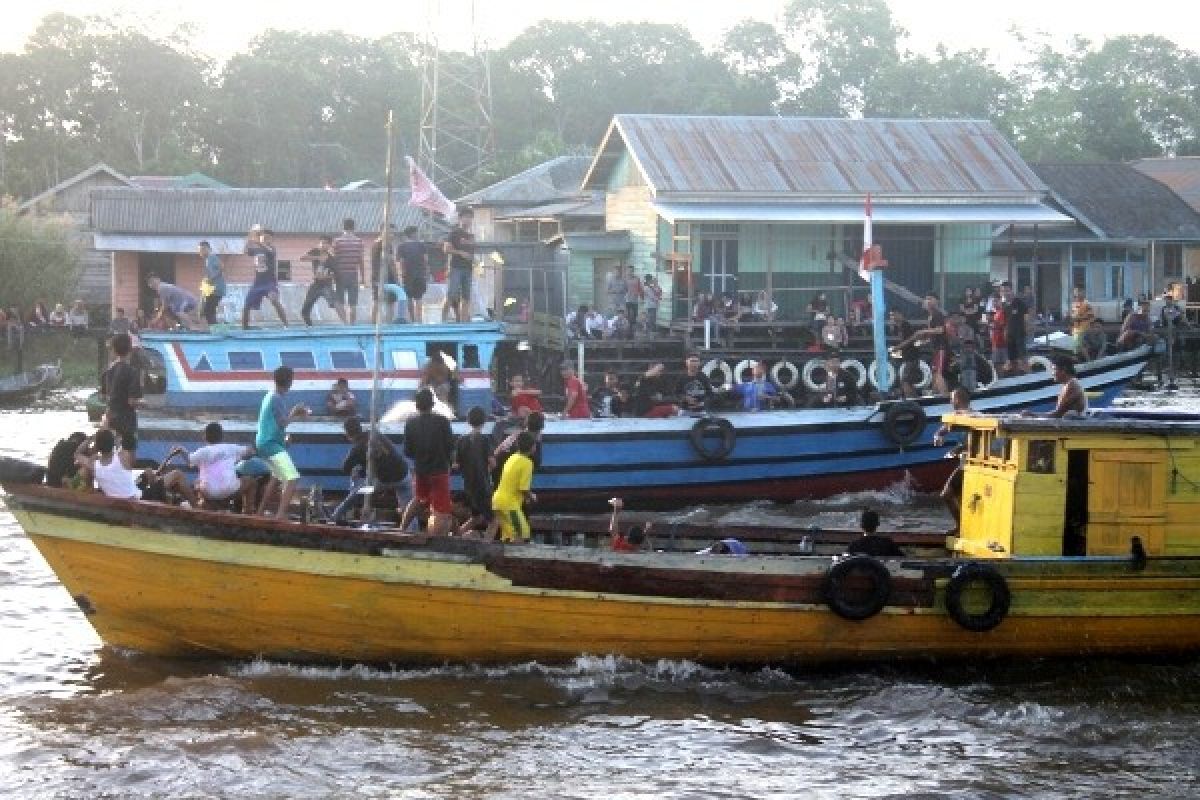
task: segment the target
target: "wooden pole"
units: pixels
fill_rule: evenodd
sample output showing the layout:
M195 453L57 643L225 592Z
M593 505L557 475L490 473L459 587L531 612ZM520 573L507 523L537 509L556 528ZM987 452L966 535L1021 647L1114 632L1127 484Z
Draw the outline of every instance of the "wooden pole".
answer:
M368 436L365 495L362 516L364 522L370 521L373 515L374 493L377 478L374 455L379 413L379 385L383 359L382 346L382 313L376 313L375 317L373 378L371 387ZM390 231L393 178L393 112L389 110L386 125L387 149L385 159L385 181L386 187L383 212L381 254L375 285L380 293L379 301L383 299L383 292L386 281L388 261L391 253L391 240Z

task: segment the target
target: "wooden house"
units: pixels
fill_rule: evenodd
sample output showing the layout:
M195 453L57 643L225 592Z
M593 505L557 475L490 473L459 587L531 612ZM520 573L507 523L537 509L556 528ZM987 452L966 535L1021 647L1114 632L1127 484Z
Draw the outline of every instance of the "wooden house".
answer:
M146 276L153 273L192 292L197 292L203 269L196 245L206 239L221 258L230 290L225 316L234 319L241 310L240 294L253 278L253 261L243 254L246 233L257 223L275 232L282 294L290 315L296 315L312 276L311 264L300 257L316 244L319 234L339 235L344 218L355 219L357 232L367 241L373 241L383 222L384 190L337 191L320 189L153 189L115 188L94 191L95 247L111 252L111 303L133 315L134 309L151 310L155 298L146 286ZM392 222L400 229L420 221L422 211L407 205L407 192L393 192ZM332 317L321 303L315 318ZM360 308L366 300L370 293L360 291Z
M673 303L664 305L659 317L684 314L695 294L771 291L783 314L797 317L816 291L826 291L835 309L843 312L853 293L865 294L865 286L853 272L862 252L864 202L869 192L873 199L874 241L882 244L899 303L933 290L946 298L989 279L993 228L1005 223L1071 223L1069 217L1045 205L1046 187L990 122L969 120L812 119L808 118L620 115L614 118L583 181L582 189L606 193L605 230L629 239L628 261L641 274L654 271ZM568 303L597 302L609 262L598 256L589 264L574 264L568 282Z
M1010 279L1018 290L1031 287L1038 309L1057 314L1069 307L1071 290L1081 287L1106 318L1118 318L1123 300L1155 295L1167 284L1198 275L1200 266L1200 214L1167 186L1129 165L1120 163L1038 163L1030 166L1050 190L1049 204L1074 220L1069 226L1014 225L1001 230L995 239L993 277Z

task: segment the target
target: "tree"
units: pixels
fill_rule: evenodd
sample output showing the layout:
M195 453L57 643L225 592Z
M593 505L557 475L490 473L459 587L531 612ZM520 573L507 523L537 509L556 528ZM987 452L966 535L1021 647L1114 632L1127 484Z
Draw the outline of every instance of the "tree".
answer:
M59 217L39 217L31 215L18 215L12 205L0 204L0 282L6 287L5 300L6 305L29 309L37 299L65 297L75 292L81 264L82 252L78 242L73 239L73 230L69 220Z
M1015 90L1008 78L1001 74L989 63L987 51L975 50L948 53L944 46L939 46L933 59L920 55L913 55L881 69L866 91L864 101L864 115L872 117L961 118L988 119L999 122L1003 128L1015 101Z

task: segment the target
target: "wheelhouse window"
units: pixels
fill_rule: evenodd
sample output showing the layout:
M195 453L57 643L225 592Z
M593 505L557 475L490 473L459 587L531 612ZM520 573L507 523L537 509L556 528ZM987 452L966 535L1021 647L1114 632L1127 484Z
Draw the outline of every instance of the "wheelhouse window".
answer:
M303 351L284 351L280 353L280 359L281 365L297 369L312 370L316 368L315 357L311 352Z
M360 351L333 351L330 353L332 366L335 370L348 369L352 370L357 369L359 370L366 369L366 363L365 354Z
M1055 455L1056 449L1055 442L1051 440L1033 440L1028 443L1026 470L1030 473L1039 474L1053 474L1055 470Z
M410 350L395 350L391 352L392 360L392 368L399 370L414 370L418 368L417 352Z
M263 356L261 352L255 351L230 351L228 355L229 361L229 369L236 371L262 371L264 368Z

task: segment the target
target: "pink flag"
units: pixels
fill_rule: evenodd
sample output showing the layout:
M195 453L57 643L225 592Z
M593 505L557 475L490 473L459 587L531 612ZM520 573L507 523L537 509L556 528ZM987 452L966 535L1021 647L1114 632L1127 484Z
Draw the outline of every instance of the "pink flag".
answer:
M866 282L870 283L870 268L871 254L873 245L872 216L871 196L869 192L866 197L865 209L864 228L863 251L858 272L859 276Z
M449 220L453 220L456 215L455 207L429 179L417 165L412 157L408 156L410 183L410 194L409 205L425 209L429 211L442 214Z

